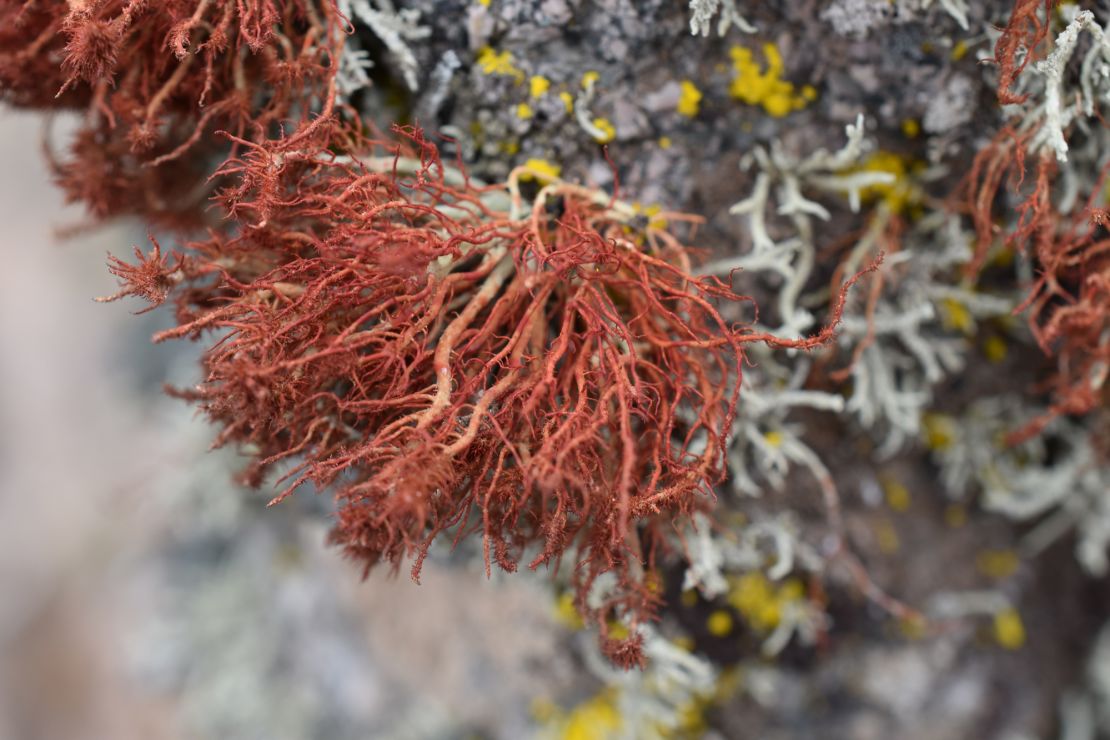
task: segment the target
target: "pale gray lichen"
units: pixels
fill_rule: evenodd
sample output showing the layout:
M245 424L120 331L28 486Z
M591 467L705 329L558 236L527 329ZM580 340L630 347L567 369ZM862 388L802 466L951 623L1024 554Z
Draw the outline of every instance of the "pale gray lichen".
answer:
M1078 422L1056 419L1039 435L1012 447L1006 444L1007 432L1042 413L1043 409L1025 407L1015 397L997 396L978 400L959 419L945 420L943 444L935 446L933 454L941 469L941 480L951 495L962 497L969 491L978 490L983 508L1020 522L1037 522L1021 541L1024 552L1034 556L1064 535L1074 531L1077 536L1075 555L1080 564L1095 577L1110 573L1110 504L1105 493L1110 490L1110 470L1104 466L1094 445L1093 430Z
M951 17L955 19L962 29L968 30L969 26L968 18L969 8L966 0L940 0L940 5ZM929 9L932 5L934 0L919 0L922 9Z
M408 88L414 92L419 88L420 66L409 43L426 39L431 33L431 28L420 25L420 11L409 8L397 10L392 0L339 0L339 6L344 15L370 30L386 47L391 54Z
M861 114L855 123L846 127L847 143L835 152L820 148L801 158L788 153L779 141L772 142L769 150L759 146L740 162L744 170L757 166L757 174L752 193L729 210L732 215L746 216L752 241L752 250L749 254L714 262L700 269L703 274L726 275L736 270L771 270L779 273L785 281L776 300L782 326L771 329L783 338L797 338L814 323L813 314L798 306L798 299L812 272L816 257L814 244L815 220L828 220L831 214L823 205L804 192L846 196L853 211L859 211L863 189L894 182L895 176L888 172L853 170L868 150L863 118ZM788 236L775 241L768 229L768 214L784 218L789 224Z
M736 7L736 0L690 0L690 30L693 35L709 36L714 18L719 15L717 30L718 36L724 36L733 25L746 33L754 33L757 29L745 20Z
M643 639L643 649L649 665L642 671L624 671L616 668L596 649L596 640L582 640L582 648L588 669L610 689L616 692L615 702L622 722L611 736L616 740L636 740L640 738L661 738L682 727L686 712L696 701L711 696L719 673L708 660L674 644L652 626L642 624L638 629Z
M1018 106L1022 117L1017 131L1033 135L1028 148L1031 152L1051 151L1061 163L1068 161L1069 145L1066 132L1073 124L1090 133L1102 128L1096 119L1103 105L1110 102L1110 40L1092 10L1079 10L1072 4L1059 9L1068 24L1056 37L1052 50L1046 58L1031 65L1027 73L1019 79L1014 91L1026 100ZM1079 46L1080 36L1085 30L1091 38L1091 42L1077 70L1070 70L1070 64Z

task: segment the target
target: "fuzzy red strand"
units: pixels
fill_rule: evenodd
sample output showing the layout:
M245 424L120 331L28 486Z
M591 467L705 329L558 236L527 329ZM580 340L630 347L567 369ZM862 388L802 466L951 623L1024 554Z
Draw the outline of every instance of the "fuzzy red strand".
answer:
M26 107L85 110L83 121L66 153L54 160L56 177L71 200L84 203L96 219L131 212L161 224L196 219L210 190L205 182L227 153L227 141L213 135L221 129L256 142L297 128L311 112L328 114L334 94L334 75L343 36L341 18L331 0L165 0L154 3L141 0L29 0L0 2L0 100Z
M155 252L132 269L116 268L127 292L160 300L167 285L181 325L158 336L160 340L214 333L220 340L205 354L206 381L180 394L194 400L223 428L219 442L239 442L258 452L248 477L253 483L288 460L294 465L276 502L305 482L336 491L339 508L332 538L366 566L414 557L414 579L433 540L444 532L481 537L487 568L554 567L571 551L580 610L599 626L606 652L627 666L643 659L636 637L610 638L608 623L618 616L634 627L656 611L655 562L672 527L712 504L714 486L724 475L724 448L736 408L745 342L778 341L725 323L718 306L747 300L716 279L692 277L687 252L672 236L654 229L637 232L613 210L608 198L572 184L554 183L539 190L531 210L511 219L501 208L511 187L477 187L446 169L418 130L397 129L406 146L387 157L364 142L361 157L341 158L293 139L261 145L241 140L244 153L224 167L240 179L220 199L246 226L234 237L218 234L195 244L171 266ZM614 578L600 604L586 598L604 573ZM815 338L785 343L805 348L831 339L828 328Z
M1110 166L1095 174L1086 205L1069 215L1062 214L1052 200L1057 165L1050 152L1035 155L1031 174L1027 165L1030 134L1018 134L1013 126L1008 126L978 154L963 189L964 209L971 215L977 235L976 255L966 268L970 278L982 271L990 249L999 243L1029 257L1036 265L1036 276L1017 312L1025 312L1034 338L1045 353L1055 358L1056 372L1047 384L1053 397L1047 413L1011 435L1014 443L1039 433L1053 418L1064 414L1085 415L1104 404L1110 356L1110 236L1107 231L1107 213L1102 207ZM1001 103L1021 103L1026 98L1015 94L1012 88L1029 61L1043 54L1041 46L1048 38L1054 0L1018 0L1007 28L997 43L995 57L1000 69L998 96ZM998 206L1011 202L1016 221L1007 234L998 225Z

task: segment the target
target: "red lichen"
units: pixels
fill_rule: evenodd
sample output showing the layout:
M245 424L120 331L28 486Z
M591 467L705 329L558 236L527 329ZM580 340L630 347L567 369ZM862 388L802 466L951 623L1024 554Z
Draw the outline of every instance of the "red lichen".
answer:
M1016 313L1024 312L1035 340L1046 355L1056 358L1056 371L1043 388L1052 392L1048 412L1010 436L1013 443L1037 434L1054 418L1063 414L1085 415L1101 404L1110 358L1110 239L1107 234L1105 211L1100 208L1105 198L1108 167L1092 179L1085 206L1063 215L1052 200L1058 165L1050 152L1040 152L1033 157L1034 175L1027 179L1031 132L1018 134L1015 125L1008 125L977 156L961 191L964 210L971 215L977 236L975 256L965 270L970 278L980 273L991 248L1000 244L1030 258L1035 266L1035 277ZM1013 93L1013 86L1029 61L1042 53L1040 47L1049 34L1053 0L1018 0L1009 24L996 46L995 58L1000 68L998 96L1001 103L1021 103L1027 98ZM1012 202L1013 225L1006 233L999 227L999 207ZM1037 14L1042 7L1046 15L1042 20Z
M994 61L999 70L998 98L1002 104L1014 104L1024 102L1028 96L1016 94L1013 90L1015 82L1031 61L1037 58L1040 45L1047 39L1051 29L1051 14L1059 0L1015 0L1011 16L996 43ZM1039 12L1044 10L1044 19L1040 19Z
M175 254L175 262L171 264L168 257L162 256L160 244L154 237L150 237L153 247L149 253L145 254L136 247L134 253L136 261L134 266L109 254L109 271L121 280L124 287L114 295L96 299L101 302L110 302L129 296L135 296L146 300L150 305L146 310L150 310L164 303L175 285L180 281L183 257Z
M239 180L221 193L221 203L243 223L242 233L195 242L172 271L179 326L158 336L159 340L215 333L220 339L205 355L205 381L180 394L196 402L223 428L218 442L247 443L258 455L247 477L254 483L286 461L294 461L279 500L307 481L334 490L339 505L332 538L366 566L414 557L413 578L437 535L481 536L487 568L557 567L570 551L579 608L599 628L606 653L625 666L643 660L635 628L657 609L655 562L678 523L711 505L714 485L724 476L724 449L737 404L744 344L755 340L807 349L830 340L832 326L807 340L785 341L726 324L717 306L746 300L715 279L692 277L687 252L670 234L650 227L638 233L596 192L563 182L547 185L518 219L494 207L493 191L448 178L437 154L418 131L397 129L405 146L389 158L349 131L343 148L360 156L339 158L320 143L336 134L321 131L264 145L241 141L244 153L223 168ZM150 281L162 287L168 267L156 255L132 271L117 269L128 293L150 293ZM615 579L601 604L587 604L587 594L606 572ZM607 624L616 617L631 624L630 638L611 638Z
M165 222L198 215L210 188L204 183L229 151L228 142L213 135L220 128L256 142L299 127L312 112L330 114L338 55L343 40L342 19L331 0L171 0L153 3L136 0L87 0L72 2L5 2L0 9L0 100L30 107L83 109L86 113L66 155L54 158L56 177L71 199L86 204L95 218L137 212L149 221Z

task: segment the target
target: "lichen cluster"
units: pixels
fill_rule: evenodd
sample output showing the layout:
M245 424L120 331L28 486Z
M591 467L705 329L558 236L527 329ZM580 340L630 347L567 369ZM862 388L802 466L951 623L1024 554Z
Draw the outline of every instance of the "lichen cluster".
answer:
M542 733L562 738L699 736L716 708L743 692L738 671L760 676L759 662L836 641L835 603L848 598L908 640L979 629L998 650L1019 651L1030 638L1014 584L1024 565L1066 535L1089 574L1106 574L1110 541L1107 380L1110 370L1110 253L1105 110L1110 101L1110 40L1099 12L1052 0L1014 0L995 15L957 0L833 1L812 22L857 40L892 22L941 24L916 53L967 69L926 112L905 112L877 91L875 110L839 101L837 88L875 83L856 67L807 78L804 50L760 25L773 11L734 0L690 1L687 16L651 7L701 44L708 63L677 68L638 115L617 94L635 65L564 65L522 48L506 20L524 12L515 0L444 4L445 17L467 17L472 40L432 59L424 50L453 44L426 15L385 0L182 0L160 4L100 0L84 3L9 3L0 12L0 94L11 105L82 110L83 123L55 166L61 186L97 219L133 213L161 232L150 250L110 263L125 295L173 306L177 326L155 337L206 342L201 382L173 392L198 405L218 429L217 445L235 444L250 457L246 481L277 486L274 504L306 486L335 496L333 540L365 567L411 562L413 579L441 544L472 553L485 569L548 571L554 610L598 689L573 701L538 700L533 713ZM978 552L963 585L923 595L880 575L882 563L906 556L902 535L926 498L940 502L949 531L986 519L1034 523L1008 546ZM722 146L715 118L742 121L733 176L710 178L698 146ZM695 171L721 203L699 216L657 202ZM899 474L898 461L914 458L933 474L932 491ZM552 37L572 44L556 25L564 3L543 4ZM672 164L670 171L622 156L632 147ZM967 135L969 100L992 99ZM808 140L819 125L837 139Z

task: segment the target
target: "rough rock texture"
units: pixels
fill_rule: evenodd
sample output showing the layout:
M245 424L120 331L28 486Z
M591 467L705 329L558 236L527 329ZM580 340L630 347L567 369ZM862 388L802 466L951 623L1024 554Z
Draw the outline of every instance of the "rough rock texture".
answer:
M487 582L465 550L436 553L422 587L377 575L365 585L322 544L327 508L311 500L263 512L264 495L231 490L227 459L192 465L208 433L159 405L183 441L179 449L139 449L166 472L157 508L106 526L90 500L128 509L136 495L115 495L127 482L80 456L83 436L71 429L19 428L21 447L4 463L4 562L30 563L5 572L2 646L5 730L19 737L125 737L126 718L145 723L141 737L525 737L539 733L531 710L537 698L572 705L598 690L564 627L553 623L546 573ZM851 0L742 3L756 34L732 28L724 38L691 36L686 3L662 0L493 0L486 2L405 0L431 34L411 47L420 67L417 90L407 89L402 68L375 35L362 30L360 40L376 63L373 86L354 100L381 125L404 118L450 137L471 173L493 181L530 158L555 163L566 178L620 190L623 198L704 217L691 240L709 259L749 251L749 227L727 209L750 193L755 179L740 160L774 141L799 157L820 147L836 150L860 112L877 147L924 166L947 165L927 186L933 198L949 193L1000 118L991 78L988 27L1006 17L1009 0L973 2L965 32L940 3ZM723 638L705 626L720 602L682 602L680 571L667 583L662 632L692 639L694 650L723 671L735 670L739 687L706 708L706 726L688 734L706 737L834 740L1054 737L1064 689L1081 683L1092 641L1110 607L1104 584L1079 574L1066 539L1000 580L975 566L983 550L1009 548L1020 528L970 507L956 524L935 465L918 446L879 463L873 440L844 424L816 414L803 417L841 489L851 542L877 583L913 605L945 592L998 589L1021 610L1029 640L1021 650L1001 650L982 620L924 638L884 615L833 571L822 594L831 620L815 647L792 645L774 659L760 659L758 637L743 629ZM84 436L148 440L142 418L161 382L192 361L150 351L116 360L141 380L142 393L123 393L110 382L113 366L99 353L42 355L36 368L19 364L36 346L14 322L5 324L5 387L40 376L61 387L73 379L63 366L98 358L83 382L107 389L128 430L92 427ZM732 46L745 47L762 66L771 41L785 62L781 79L814 89L815 97L785 117L732 97ZM804 533L819 543L824 530L818 490L807 475L795 472L776 495L750 499L722 491L722 501L750 519L785 510L796 512ZM1035 363L1012 358L979 377L958 378L943 385L941 408L957 413L998 382L1029 386ZM27 533L58 520L38 502L25 509L8 490L64 489L74 531L49 532L74 550L39 548ZM829 200L832 218L816 242L829 250L862 225L841 200ZM584 106L613 129L607 155L575 115ZM736 285L768 304L779 285L771 278L740 276ZM895 476L914 496L906 505L884 501L883 480ZM694 80L702 97L694 117L678 112L685 80ZM112 681L71 681L74 661L106 669ZM59 445L80 462L77 475L49 462L50 447ZM98 721L81 728L58 719L60 708ZM107 410L78 398L73 411L103 418ZM69 274L67 290L108 293ZM102 454L115 463L132 459L116 447ZM484 53L507 55L502 65L480 62ZM107 552L109 564L90 563L89 552ZM12 317L23 303L13 298L3 313ZM536 75L550 86L533 96ZM38 417L25 409L13 426ZM786 227L772 219L773 237Z

